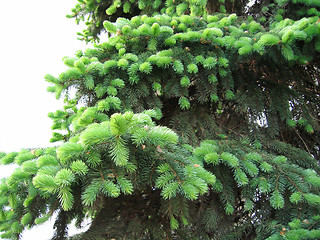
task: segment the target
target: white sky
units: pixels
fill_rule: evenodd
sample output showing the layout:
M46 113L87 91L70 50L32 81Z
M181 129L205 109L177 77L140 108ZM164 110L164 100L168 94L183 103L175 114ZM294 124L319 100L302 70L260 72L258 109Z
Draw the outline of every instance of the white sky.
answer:
M77 0L56 0L52 1L44 0L17 0L13 1L1 1L0 26L1 31L0 44L0 152L18 151L22 148L45 147L49 145L52 121L47 117L48 113L62 108L62 103L57 101L53 95L45 91L49 84L45 82L44 76L48 73L58 77L66 68L62 62L63 56L74 56L76 50L88 48L84 42L77 40L76 32L81 31L81 27L77 26L73 19L68 19L64 17L71 12L71 8L76 4ZM51 239L53 222L41 226L32 231L23 232L23 240ZM11 171L12 167L0 166L0 178L8 176Z

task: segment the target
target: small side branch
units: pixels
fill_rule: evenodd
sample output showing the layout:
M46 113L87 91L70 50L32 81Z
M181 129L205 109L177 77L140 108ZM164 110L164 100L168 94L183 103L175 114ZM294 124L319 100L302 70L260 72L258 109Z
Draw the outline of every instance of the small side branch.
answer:
M296 133L302 141L310 156L312 156L312 155L306 143L296 129L295 130Z

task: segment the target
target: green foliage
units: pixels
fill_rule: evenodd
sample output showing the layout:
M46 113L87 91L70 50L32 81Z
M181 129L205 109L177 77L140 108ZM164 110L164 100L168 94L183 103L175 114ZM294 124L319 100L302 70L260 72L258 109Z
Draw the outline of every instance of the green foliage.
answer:
M13 163L15 159L15 157L19 154L16 152L12 152L4 155L2 155L1 159L1 163L6 165L9 164Z
M54 177L49 175L43 174L38 174L33 178L33 182L34 186L41 190L51 192L55 192L57 188L57 186Z
M21 153L15 157L14 162L18 164L18 165L22 165L25 161L28 161L34 159L36 157L33 153L29 152L23 152L25 153Z
M21 220L21 224L25 226L25 225L29 224L32 220L32 214L30 212L26 213L26 214L22 216Z
M190 107L190 102L187 98L182 96L182 97L179 98L179 104L181 109L189 109Z
M74 161L71 166L72 171L76 174L79 175L86 175L86 174L88 171L89 170L85 163L79 160L80 161Z
M81 144L70 142L67 143L61 146L57 149L57 157L62 161L66 161L72 158L72 157L80 155L83 151L84 150Z
M53 121L51 142L59 142L57 147L44 149L31 149L0 155L2 164L18 164L17 169L0 184L0 226L3 238L18 239L24 228L47 222L54 212L60 212L56 222L57 234L63 238L68 223L75 219L80 226L85 215L93 219L90 229L75 239L319 239L320 178L319 173L319 85L319 4L315 1L256 1L249 6L247 1L193 1L171 0L107 1L79 0L69 17L86 22L87 29L78 35L82 40L95 42L94 48L77 52L75 57L67 57L63 60L68 69L57 77L47 74L44 79L51 84L48 90L64 100L64 108L48 115ZM98 44L99 35L104 31L109 34L108 41Z

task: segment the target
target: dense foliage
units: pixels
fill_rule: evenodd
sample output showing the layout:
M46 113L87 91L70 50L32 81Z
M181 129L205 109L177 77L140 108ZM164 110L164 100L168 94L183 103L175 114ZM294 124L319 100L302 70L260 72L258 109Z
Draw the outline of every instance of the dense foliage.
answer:
M47 221L54 213L58 213L53 239L65 239L69 222L75 219L79 227L86 217L92 218L91 229L70 239L320 239L319 121L320 117L319 57L320 47L320 2L313 0L210 1L150 0L128 1L79 0L69 17L85 22L88 28L78 35L84 40L95 42L94 48L76 52L76 57L66 57L63 62L70 68L56 77L48 74L44 78L53 85L47 90L66 101L64 109L48 115L54 120L52 142L62 142L58 148L30 149L4 155L0 161L4 164L14 163L20 165L9 178L3 179L0 188L0 228L3 238L19 239L24 229ZM106 31L109 36L107 42L98 43L99 35Z

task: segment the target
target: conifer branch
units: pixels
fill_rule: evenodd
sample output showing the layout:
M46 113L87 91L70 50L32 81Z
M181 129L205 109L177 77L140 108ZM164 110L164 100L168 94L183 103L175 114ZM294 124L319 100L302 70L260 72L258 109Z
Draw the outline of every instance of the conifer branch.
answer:
M306 143L296 129L294 129L295 133L296 133L303 143L310 156L312 156L312 155Z
M178 180L178 181L180 184L184 181L181 181L179 177L175 171L174 171L172 167L170 167L170 168L174 175Z
M291 1L255 1L249 6L247 1L213 1L155 0L123 1L115 0L79 1L69 17L86 22L86 30L78 35L83 41L96 43L92 48L62 59L68 69L56 77L47 74L44 79L51 84L48 91L65 100L64 108L48 115L53 121L53 142L61 141L60 147L30 150L0 155L2 165L14 163L20 165L10 177L0 181L0 230L4 239L18 239L21 232L27 227L46 222L55 210L59 201L64 212L55 222L63 228L73 220L82 221L86 214L93 219L89 231L74 238L85 239L244 239L278 239L282 237L297 239L318 239L320 193L319 160L319 103L318 96L320 73L318 68L320 47L320 4L307 0ZM109 37L105 42L97 43L99 35L104 30ZM60 228L55 236L67 237Z
M101 170L99 170L99 171L102 181L106 180L105 179Z

